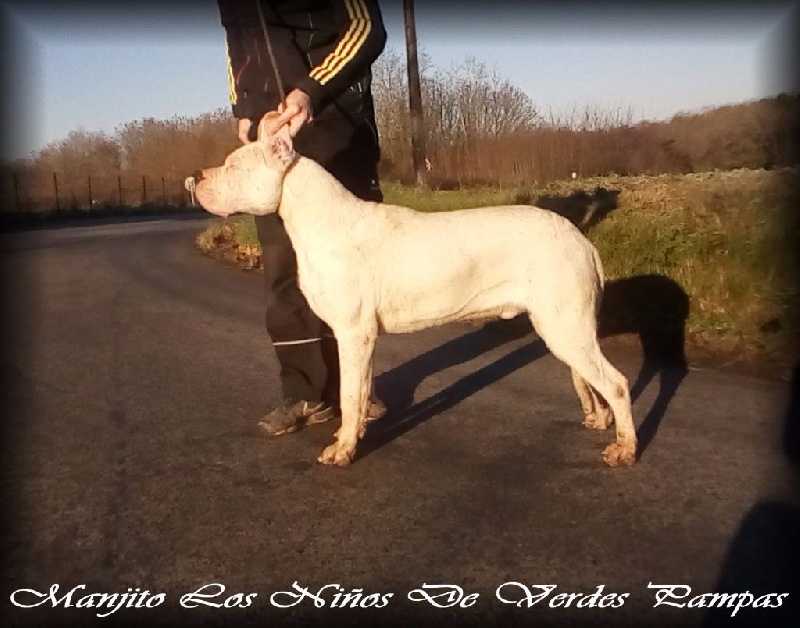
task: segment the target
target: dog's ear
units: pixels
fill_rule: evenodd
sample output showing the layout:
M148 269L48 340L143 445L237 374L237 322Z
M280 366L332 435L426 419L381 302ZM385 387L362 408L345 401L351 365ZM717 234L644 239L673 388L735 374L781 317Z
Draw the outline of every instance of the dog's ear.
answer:
M268 141L272 137L281 137L288 146L292 149L292 138L289 132L289 125L285 124L280 127L276 133L269 133L267 130L267 124L272 120L279 117L279 113L273 111L265 114L259 122L257 130L257 137L258 141Z
M268 133L266 126L270 119L278 117L279 114L275 112L270 112L264 115L259 123L257 135L258 141L264 144L269 154L286 168L294 161L296 156L293 147L293 141L289 131L289 127L287 123L282 126L273 134Z
M287 141L281 132L267 138L265 143L269 155L286 170L295 160L296 154L291 145L291 137L289 136Z
M267 123L271 120L276 118L280 115L274 111L270 111L263 115L258 124L257 129L257 141L266 141L266 139L269 134L267 131Z

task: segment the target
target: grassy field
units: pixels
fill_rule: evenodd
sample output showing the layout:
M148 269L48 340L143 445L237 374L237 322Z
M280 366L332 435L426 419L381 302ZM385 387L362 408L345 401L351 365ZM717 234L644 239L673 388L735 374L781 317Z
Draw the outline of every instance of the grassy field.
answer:
M466 207L514 203L537 204L567 215L581 226L599 250L609 281L646 276L660 276L681 289L688 298L688 316L685 321L687 344L745 359L756 357L776 358L789 365L797 355L800 302L798 295L797 259L800 241L797 171L740 170L723 172L637 177L608 177L558 182L543 188L533 186L510 189L485 188L448 191L424 191L389 183L382 185L387 202L409 206L420 211L445 211ZM252 217L241 217L215 222L198 239L199 247L209 253L220 246L233 250L240 265L249 268L259 267L259 249ZM658 299L654 299L649 316L659 318Z

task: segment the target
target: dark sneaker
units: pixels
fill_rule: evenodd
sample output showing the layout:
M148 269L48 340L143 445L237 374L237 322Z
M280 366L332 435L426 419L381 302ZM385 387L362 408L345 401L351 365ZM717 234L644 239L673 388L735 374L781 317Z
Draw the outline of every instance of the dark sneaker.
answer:
M337 409L325 402L319 401L315 402L303 401L285 403L262 418L257 425L259 430L271 436L276 436L297 431L307 426L327 421L337 416Z

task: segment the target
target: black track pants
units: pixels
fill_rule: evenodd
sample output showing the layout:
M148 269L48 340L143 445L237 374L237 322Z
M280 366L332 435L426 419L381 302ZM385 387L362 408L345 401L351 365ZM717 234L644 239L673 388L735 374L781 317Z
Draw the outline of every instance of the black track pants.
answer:
M266 295L266 326L279 362L282 393L285 400L298 400L339 402L339 368L336 342L328 326L313 313L297 285L296 258L282 221L277 214L255 217L258 236L262 249ZM372 118L354 120L342 117L329 120L318 120L300 130L294 141L294 148L300 154L316 161L328 170L353 193L366 200L383 201L378 183L377 168L379 157L378 138Z

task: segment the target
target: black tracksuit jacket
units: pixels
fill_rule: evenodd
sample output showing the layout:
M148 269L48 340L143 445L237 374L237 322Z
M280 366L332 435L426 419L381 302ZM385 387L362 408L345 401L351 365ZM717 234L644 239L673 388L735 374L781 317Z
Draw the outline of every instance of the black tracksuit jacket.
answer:
M370 68L385 46L386 34L377 0L218 0L220 18L226 34L230 96L234 117L259 119L265 112L276 109L281 100L256 2L261 1L262 12L284 90L301 89L309 95L315 119L339 115L372 115L371 76Z

